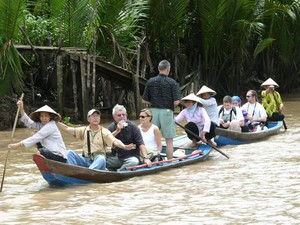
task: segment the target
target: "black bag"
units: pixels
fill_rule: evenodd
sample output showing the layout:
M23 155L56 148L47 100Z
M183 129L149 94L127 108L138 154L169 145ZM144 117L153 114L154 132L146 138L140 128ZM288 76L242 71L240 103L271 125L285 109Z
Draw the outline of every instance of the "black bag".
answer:
M152 154L149 159L151 162L163 161L164 160L162 156L158 153L159 154L155 155Z
M276 112L274 113L273 113L271 117L268 117L268 121L282 121L284 119L284 115L280 113Z

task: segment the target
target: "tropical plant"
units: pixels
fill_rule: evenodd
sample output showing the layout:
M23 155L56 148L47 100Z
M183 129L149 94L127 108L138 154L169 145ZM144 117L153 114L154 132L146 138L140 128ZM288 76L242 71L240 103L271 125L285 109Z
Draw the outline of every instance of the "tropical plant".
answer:
M0 3L0 32L1 36L0 57L0 95L10 94L14 92L19 93L22 91L23 79L22 80L23 73L21 65L21 61L22 57L14 45L14 40L18 35L19 32L18 25L23 18L23 13L26 6L26 1L20 0L13 1L7 0L2 0Z

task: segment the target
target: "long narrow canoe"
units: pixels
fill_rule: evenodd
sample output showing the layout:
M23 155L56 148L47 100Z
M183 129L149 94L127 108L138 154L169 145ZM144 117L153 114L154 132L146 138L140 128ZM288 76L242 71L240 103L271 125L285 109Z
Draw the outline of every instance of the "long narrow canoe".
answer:
M83 167L71 165L47 159L39 154L33 154L33 159L40 171L44 179L51 185L65 185L76 184L99 183L105 183L121 181L127 179L137 176L152 174L167 170L172 168L179 167L203 161L207 159L212 149L209 145L202 144L198 147L199 151L195 152L195 149L184 149L184 154L174 159L156 162L150 167L144 164L133 167L127 168L126 170L117 172L118 171L97 170L93 170ZM187 139L185 135L174 139L175 142L179 142ZM165 152L165 146L162 151Z
M216 133L215 142L219 145L217 146L230 145L236 145L252 143L258 141L265 139L270 136L273 135L278 134L283 124L282 120L277 122L269 122L268 125L268 129L266 129L254 132L244 132L240 133L238 132L220 128L216 128Z

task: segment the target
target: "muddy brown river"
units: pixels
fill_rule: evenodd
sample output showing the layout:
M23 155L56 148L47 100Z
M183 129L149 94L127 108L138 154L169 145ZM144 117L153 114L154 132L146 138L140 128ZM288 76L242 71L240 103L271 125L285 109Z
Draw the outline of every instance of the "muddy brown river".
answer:
M222 151L231 156L229 160L214 150L208 161L171 170L152 175L134 178L122 182L63 187L50 187L42 177L32 159L32 154L36 152L35 148L11 150L7 167L3 189L0 195L0 224L102 224L162 224L166 225L185 224L300 224L300 111L300 93L282 96L285 104L285 111L287 131L282 130L280 134L263 141L246 145L222 147ZM11 131L0 131L0 176L2 177L4 163L8 144L11 138ZM70 136L63 133L64 140L69 149L79 149L81 144ZM31 134L29 129L20 128L16 130L14 137L15 142L25 138ZM183 134L179 127L176 134ZM106 126L108 121L103 121Z

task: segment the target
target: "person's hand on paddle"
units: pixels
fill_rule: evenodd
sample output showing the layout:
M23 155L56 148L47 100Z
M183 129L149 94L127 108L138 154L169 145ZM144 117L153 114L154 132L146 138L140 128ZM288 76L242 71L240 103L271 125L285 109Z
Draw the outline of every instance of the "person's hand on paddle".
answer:
M20 147L23 145L22 142L17 142L19 143L12 143L8 145L8 148L14 148L12 149Z
M201 136L201 140L203 143L207 143L207 140L205 136L206 132L204 131L202 131Z
M17 101L17 105L19 108L21 116L23 116L25 113L24 109L24 105L23 100L21 100L21 99Z

